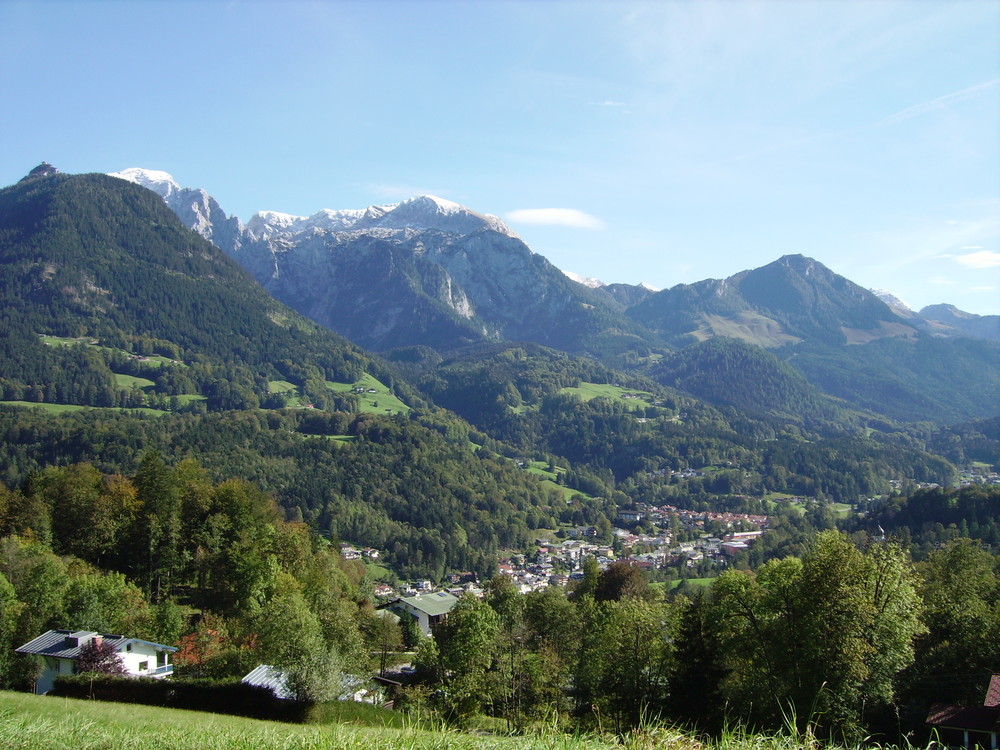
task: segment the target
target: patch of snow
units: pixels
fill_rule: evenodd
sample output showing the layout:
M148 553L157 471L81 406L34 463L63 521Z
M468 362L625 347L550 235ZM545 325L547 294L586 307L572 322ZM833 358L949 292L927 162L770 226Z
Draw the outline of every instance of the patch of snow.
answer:
M869 291L892 308L899 309L908 312L912 312L912 309L909 305L899 298L886 290L880 289L870 289Z
M562 273L567 277L573 281L593 289L599 288L606 285L605 283L598 279L590 277L585 277L579 274L570 271L562 270Z
M256 214L254 218L259 217L262 221L275 226L288 226L297 222L306 220L307 217L298 216L276 211L261 211Z
M640 282L639 286L647 290L655 293L661 291L661 289L653 286L645 282Z
M170 174L164 171L134 167L117 172L109 173L109 175L135 183L152 190L165 199L181 190L181 187Z

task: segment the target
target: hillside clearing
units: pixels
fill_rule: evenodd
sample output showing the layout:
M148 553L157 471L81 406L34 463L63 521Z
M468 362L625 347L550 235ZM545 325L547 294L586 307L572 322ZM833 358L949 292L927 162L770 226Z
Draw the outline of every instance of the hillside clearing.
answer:
M576 387L564 387L559 390L560 394L577 396L584 401L589 401L596 398L606 398L623 404L630 410L652 407L654 398L652 393L630 389L615 385L594 383L583 381Z

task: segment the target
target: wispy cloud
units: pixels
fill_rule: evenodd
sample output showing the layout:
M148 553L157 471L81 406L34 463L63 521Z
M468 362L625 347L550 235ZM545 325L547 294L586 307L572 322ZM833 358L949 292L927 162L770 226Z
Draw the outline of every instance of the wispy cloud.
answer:
M561 208L541 208L537 209L520 209L511 211L506 214L505 218L512 223L542 226L561 226L581 229L596 230L604 229L605 225L603 221L598 218L577 209Z
M605 100L596 104L601 107L612 108L622 108L628 106L627 103L610 100Z
M950 105L973 98L1000 84L1000 78L997 78L918 104L909 107L892 114L879 121L878 125L889 125L930 112L946 108Z
M985 269L989 268L1000 267L1000 252L986 250L962 255L954 256L954 260L967 267L975 269Z

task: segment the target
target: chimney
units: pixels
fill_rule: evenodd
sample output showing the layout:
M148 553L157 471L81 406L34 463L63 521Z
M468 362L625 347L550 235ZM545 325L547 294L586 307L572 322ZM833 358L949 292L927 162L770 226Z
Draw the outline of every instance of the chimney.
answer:
M103 635L99 634L95 634L92 639L96 646L101 646L103 642Z

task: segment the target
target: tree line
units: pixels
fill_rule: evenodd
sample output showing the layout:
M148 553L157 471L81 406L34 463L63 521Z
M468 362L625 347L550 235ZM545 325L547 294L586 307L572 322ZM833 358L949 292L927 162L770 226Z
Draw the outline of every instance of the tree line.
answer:
M715 733L736 722L762 729L780 729L790 721L836 740L855 742L871 734L893 742L925 733L923 721L932 702L979 701L992 672L1000 669L1000 570L996 558L967 540L954 540L915 565L895 543L868 543L860 548L838 531L820 532L799 555L768 561L755 572L734 570L723 573L709 589L666 597L650 588L638 570L621 561L601 571L591 558L582 579L569 594L554 586L522 595L504 575L490 580L482 599L464 596L431 638L420 642L417 659L419 685L410 691L409 700L431 705L455 721L481 712L503 718L515 729L543 719L623 731L651 720L668 720Z
M338 694L343 673L365 674L373 666L370 655L382 620L375 615L366 592L370 583L360 562L342 560L339 551L300 523L286 522L270 497L244 480L211 481L199 463L187 459L171 467L155 452L146 453L134 475L104 474L86 463L46 470L33 476L25 488L0 493L0 685L26 688L38 668L32 657L13 654L12 649L53 627L123 634L179 647L175 660L178 674L238 678L263 662L287 671L294 690L307 699L328 699Z

